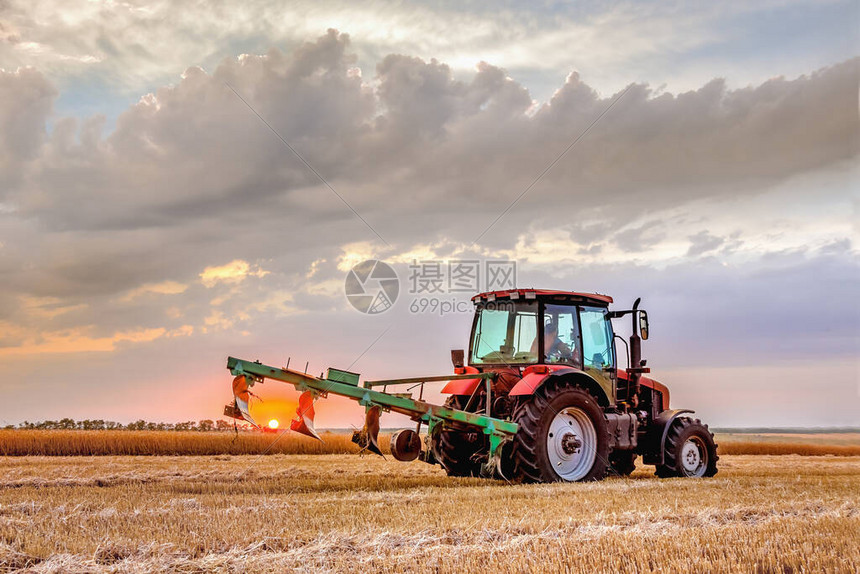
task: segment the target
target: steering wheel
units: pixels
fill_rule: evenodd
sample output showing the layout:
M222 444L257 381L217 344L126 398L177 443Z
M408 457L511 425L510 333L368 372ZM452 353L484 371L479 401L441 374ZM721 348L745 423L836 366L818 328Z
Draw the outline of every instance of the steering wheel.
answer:
M599 355L601 360L600 366L606 367L609 363L609 349L605 350L607 351L593 353L591 358L587 360L590 366L597 367L598 363L594 361L594 357Z
M553 352L546 356L546 361L551 363L574 362L575 358L575 351L571 348L569 352L563 352L560 350L553 351Z

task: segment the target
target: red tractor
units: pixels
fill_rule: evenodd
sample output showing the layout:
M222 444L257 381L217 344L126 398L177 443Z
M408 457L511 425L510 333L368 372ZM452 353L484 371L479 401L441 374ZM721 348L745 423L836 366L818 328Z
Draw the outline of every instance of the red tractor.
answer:
M604 295L533 289L520 289L479 294L472 298L476 308L467 358L462 350L451 352L456 374L476 374L483 378L451 380L442 391L450 395L445 406L514 422L519 428L512 440L501 447L501 474L529 482L600 480L607 474L628 475L634 470L636 458L641 455L645 464L655 464L658 477L709 477L717 473L717 453L712 433L686 409L670 409L668 388L645 375L650 372L641 356L641 341L648 338L648 313L638 308L639 300L628 310L608 310L613 298ZM475 428L446 423L431 439L431 455L451 476L479 475L490 447L487 435ZM631 315L633 331L628 343L614 333L612 320ZM615 340L625 343L628 368L618 369Z
M363 449L382 455L377 439L383 411L409 416L417 428L400 430L391 437L391 454L399 461L421 460L442 465L450 476L497 476L529 482L600 480L608 474L630 475L640 454L646 464L655 464L658 477L712 477L717 471L716 445L706 425L686 415L694 411L669 408L669 389L644 375L650 371L641 357L641 340L648 338L648 317L636 301L631 310L608 310L613 298L604 295L532 289L518 289L477 294L473 299L476 309L467 358L463 350L451 351L456 374L360 382L360 374L332 368L319 377L284 367L280 368L230 357L227 366L233 376L233 403L225 407L225 415L255 423L249 409L250 387L269 378L291 384L302 392L291 430L319 439L314 427L314 401L331 394L349 397L366 408L366 424L352 439ZM442 392L450 395L443 406L423 400L425 382L448 381ZM614 334L612 320L630 315L633 327L629 342ZM399 385L422 386L417 400L408 393L387 393L388 387ZM628 368L618 369L615 341L624 343ZM422 424L428 427L422 442Z

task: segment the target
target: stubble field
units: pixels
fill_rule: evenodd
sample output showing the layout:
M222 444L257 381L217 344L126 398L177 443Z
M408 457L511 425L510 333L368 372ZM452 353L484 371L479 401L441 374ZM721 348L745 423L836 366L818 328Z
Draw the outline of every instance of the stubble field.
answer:
M704 480L654 478L653 467L640 467L631 477L586 484L511 485L498 481L447 478L439 467L350 455L274 455L43 457L0 457L0 571L65 572L468 572L857 572L860 562L860 456L722 455L718 477Z
M351 440L351 431L321 431L322 441L317 441L293 432L274 433L244 432L148 431L110 430L23 430L0 429L0 456L88 456L111 455L241 455L264 454L353 454L359 449ZM729 454L781 455L789 454L814 455L860 456L860 432L836 433L716 433L720 455ZM387 453L390 430L379 434L380 447Z

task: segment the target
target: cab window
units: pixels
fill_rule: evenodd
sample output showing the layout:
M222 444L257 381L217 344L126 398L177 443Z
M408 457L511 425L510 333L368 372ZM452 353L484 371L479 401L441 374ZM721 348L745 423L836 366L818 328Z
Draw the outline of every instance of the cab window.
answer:
M584 367L601 368L614 365L612 353L612 333L610 329L609 322L606 318L606 309L594 307L581 307L580 318L582 329L582 342Z
M569 305L546 304L544 310L544 363L559 363L570 364L581 368L581 345L579 341L579 330L577 318L577 307Z
M538 331L538 307L536 301L522 302L505 302L487 304L478 309L471 352L471 364L510 364L536 363L538 358L532 347Z

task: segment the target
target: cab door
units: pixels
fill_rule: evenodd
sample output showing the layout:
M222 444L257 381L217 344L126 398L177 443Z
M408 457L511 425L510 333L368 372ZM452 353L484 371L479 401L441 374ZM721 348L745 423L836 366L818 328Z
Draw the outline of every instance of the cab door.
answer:
M613 404L616 400L615 385L608 369L615 369L616 363L613 348L613 333L610 320L607 316L607 309L599 307L584 306L580 308L580 317L583 369L596 380L597 380L605 392L607 397L611 397Z

